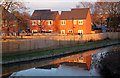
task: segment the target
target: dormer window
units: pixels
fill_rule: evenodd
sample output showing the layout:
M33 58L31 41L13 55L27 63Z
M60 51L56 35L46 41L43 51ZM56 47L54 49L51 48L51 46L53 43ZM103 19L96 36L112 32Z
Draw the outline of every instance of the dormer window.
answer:
M48 25L52 25L53 23L52 19L51 21L50 19L48 22Z

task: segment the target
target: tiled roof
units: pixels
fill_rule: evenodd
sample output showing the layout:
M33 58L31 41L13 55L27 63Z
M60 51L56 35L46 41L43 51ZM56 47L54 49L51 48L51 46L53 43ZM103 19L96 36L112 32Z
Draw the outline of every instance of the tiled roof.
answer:
M54 11L46 10L35 10L30 19L33 20L55 20L55 19L57 15L58 11Z
M61 13L60 20L71 20L74 19L72 20L82 19L86 19L88 12L89 9L87 8L81 8L77 9L73 9L70 11L62 11Z

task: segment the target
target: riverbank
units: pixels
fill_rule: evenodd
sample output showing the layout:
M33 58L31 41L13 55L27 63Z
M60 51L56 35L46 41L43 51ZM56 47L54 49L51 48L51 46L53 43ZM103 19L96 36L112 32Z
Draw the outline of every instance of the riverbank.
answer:
M111 40L107 39L109 40L94 41L91 41L81 45L74 46L61 48L48 50L44 51L36 50L26 51L21 53L24 53L22 54L19 52L7 54L8 55L3 54L2 60L2 64L6 64L18 62L27 61L38 59L43 59L53 57L62 56L67 54L71 54L85 51L89 50L96 49L109 46L120 44L120 40Z

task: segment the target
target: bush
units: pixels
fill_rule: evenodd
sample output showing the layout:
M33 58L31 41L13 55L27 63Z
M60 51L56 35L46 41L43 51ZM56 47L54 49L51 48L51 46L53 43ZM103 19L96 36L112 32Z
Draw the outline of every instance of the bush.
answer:
M120 49L113 49L112 51L108 52L101 56L102 58L101 57L100 61L98 65L99 65L98 68L99 66L99 70L100 74L106 78L110 77L115 78L120 78Z

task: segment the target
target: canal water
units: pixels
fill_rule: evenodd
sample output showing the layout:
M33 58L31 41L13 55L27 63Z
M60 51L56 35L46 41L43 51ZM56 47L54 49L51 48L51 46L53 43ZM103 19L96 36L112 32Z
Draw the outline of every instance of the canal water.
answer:
M31 77L29 76L100 76L100 75L97 69L96 68L97 62L100 58L101 54L103 54L119 46L109 46L111 47L107 47L94 50L83 52L75 54L64 56L53 58L43 59L35 60L27 62L17 63L15 64L3 65L3 75L10 75L7 77L11 78L19 76L20 77L27 76Z

